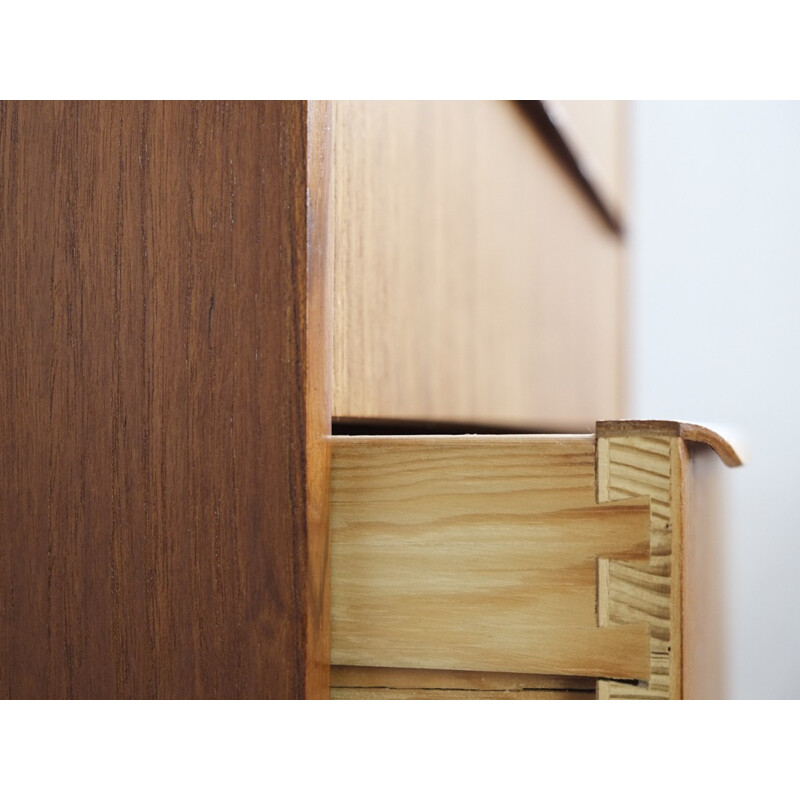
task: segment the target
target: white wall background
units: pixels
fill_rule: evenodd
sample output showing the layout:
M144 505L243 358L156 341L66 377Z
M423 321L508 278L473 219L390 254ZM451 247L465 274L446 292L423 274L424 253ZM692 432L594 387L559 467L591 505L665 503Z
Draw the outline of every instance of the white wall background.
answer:
M745 446L746 467L726 472L727 520L725 577L728 587L728 695L739 698L800 698L800 103L646 103L631 104L630 218L632 411L636 417L714 421L736 430Z

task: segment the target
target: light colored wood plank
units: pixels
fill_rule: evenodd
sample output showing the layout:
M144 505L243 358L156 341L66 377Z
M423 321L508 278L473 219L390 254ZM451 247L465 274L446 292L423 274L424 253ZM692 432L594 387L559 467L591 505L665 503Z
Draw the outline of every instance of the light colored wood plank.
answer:
M608 625L644 622L650 626L651 667L647 687L600 681L597 695L602 698L640 698L665 699L681 697L680 562L683 444L679 438L650 435L653 430L639 427L640 436L602 437L598 439L598 501L602 503L637 497L650 497L651 556L649 562L627 562L623 560L609 560L602 565L601 598L599 604Z
M649 502L630 500L598 506L595 501L595 450L593 437L497 436L444 437L334 437L332 452L332 664L643 678L650 676L647 626L638 624L604 628L597 626L597 558L633 559L649 557Z
M371 667L333 666L331 670L331 686L339 688L435 689L445 689L499 691L543 690L595 692L596 679L578 676L545 675L514 673L411 669Z
M644 686L607 681L598 681L598 698L656 699L715 696L721 692L721 596L714 577L718 571L719 553L711 509L718 505L711 481L698 479L712 475L710 447L728 467L743 463L735 448L718 433L706 427L685 422L649 420L597 422L598 502L610 502L640 496L651 498L651 556L648 564L608 560L600 565L599 615L604 624L629 624L636 620L649 622L651 634L651 676Z
M544 101L549 114L557 125L562 136L572 151L583 173L617 218L624 219L626 210L626 188L625 149L627 145L626 126L626 104L620 101L606 100L589 101L583 100Z
M503 690L409 689L367 688L331 688L331 698L338 700L587 700L596 699L593 691L549 690L538 689L524 690Z
M335 266L333 417L340 418L426 420L587 431L597 418L623 416L622 246L513 103L341 103L334 104Z

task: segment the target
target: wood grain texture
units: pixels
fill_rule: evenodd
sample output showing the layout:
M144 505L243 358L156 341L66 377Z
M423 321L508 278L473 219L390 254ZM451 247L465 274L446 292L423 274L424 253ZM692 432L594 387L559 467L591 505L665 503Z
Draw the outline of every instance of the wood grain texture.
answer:
M744 462L739 451L730 438L724 437L719 431L699 424L682 421L660 420L605 420L596 423L596 431L598 436L605 438L632 436L676 437L691 443L707 445L717 454L726 466L733 467L742 466Z
M0 106L0 373L3 377L0 420L2 533L0 541L0 696L20 698L88 698L299 697L323 694L328 675L320 660L325 626L322 494L324 451L308 452L324 423L307 415L307 398L322 385L307 357L309 335L308 246L314 251L311 296L321 298L318 270L326 248L317 235L307 240L307 123L305 103L125 103L7 103ZM311 524L306 511L310 496L316 509Z
M588 677L515 673L388 668L341 666L333 665L331 669L331 686L341 688L439 689L502 691L541 690L595 692L596 679Z
M683 472L686 461L685 445L679 438L643 435L614 438L599 437L597 442L598 476L598 501L603 503L638 497L650 499L650 561L605 560L602 564L600 613L603 622L610 625L643 622L650 626L650 675L646 685L634 686L613 682L598 682L598 697L603 698L676 699L682 697L681 624L682 614L681 555L683 512Z
M334 666L331 670L331 695L333 699L423 699L521 699L525 700L552 699L595 699L596 681L592 678L502 673L489 673L466 671L452 671Z
M307 235L308 241L306 321L307 329L304 356L306 364L303 402L306 415L305 440L306 482L307 491L305 501L308 550L307 557L306 595L303 601L306 617L306 683L304 694L306 698L320 699L329 698L330 674L330 446L332 403L332 329L333 283L332 218L333 212L331 115L332 110L330 102L316 101L307 103Z
M441 421L560 430L589 430L595 419L624 416L622 329L622 245L556 161L519 108L514 103L339 103L333 105L335 209L334 256L334 417Z
M626 127L626 103L612 100L557 100L544 102L551 117L557 119L559 130L573 151L582 171L615 216L623 221L627 211L625 156L627 146Z
M578 691L533 689L523 690L468 690L446 689L398 689L376 688L345 688L331 687L331 698L337 700L585 700L594 699L594 691Z
M645 626L597 627L597 557L646 558L649 552L649 507L638 501L596 506L594 437L492 436L447 437L335 437L333 442L331 504L332 552L332 660L333 664L643 678L649 675L648 635Z
M651 508L651 556L648 564L605 561L601 562L599 612L604 624L648 621L651 632L651 676L647 686L634 686L607 681L598 681L598 698L666 699L720 696L724 690L722 657L723 617L719 577L719 511L722 504L715 491L712 449L727 466L739 466L743 462L734 448L718 433L706 427L685 422L654 420L622 420L597 422L598 501L602 502L649 496Z
M529 100L517 100L517 105L525 114L537 131L547 143L551 153L569 177L578 187L592 204L608 226L615 234L622 235L624 229L618 208L610 202L608 194L600 184L590 162L586 158L586 153L578 144L570 126L566 124L569 120L561 105L551 101Z

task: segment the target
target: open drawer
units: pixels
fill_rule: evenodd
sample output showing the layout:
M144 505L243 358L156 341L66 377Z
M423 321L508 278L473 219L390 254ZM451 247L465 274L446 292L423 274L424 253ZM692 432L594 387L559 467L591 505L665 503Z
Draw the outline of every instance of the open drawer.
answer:
M713 564L697 562L691 539L705 534L692 528L693 442L710 446L731 466L741 463L733 448L710 430L679 422L598 422L595 435L333 437L331 505L332 560L331 689L333 698L425 697L568 698L678 698L692 695L691 662L707 672L721 654L703 653L705 618L695 631L689 610L696 582Z

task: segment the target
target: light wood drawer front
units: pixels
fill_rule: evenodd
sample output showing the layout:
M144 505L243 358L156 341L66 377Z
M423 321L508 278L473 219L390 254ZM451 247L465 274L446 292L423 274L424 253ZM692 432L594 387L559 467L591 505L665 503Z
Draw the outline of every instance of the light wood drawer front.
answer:
M604 697L680 697L682 693L682 561L684 521L684 483L688 478L687 430L671 423L599 427L599 436L333 437L331 513L332 550L332 686L347 698L360 688L375 691L493 691L492 673L504 691L586 691L585 685L562 682L569 677L600 679L598 694ZM468 674L483 675L482 681L464 681Z
M334 214L334 354L333 417L426 420L569 429L623 414L621 326L622 245L515 104L511 103L334 103L332 127Z
M626 111L625 103L613 101L558 100L543 103L550 114L558 121L563 138L573 150L576 158L585 176L614 215L618 218L625 219L626 203L624 158Z

